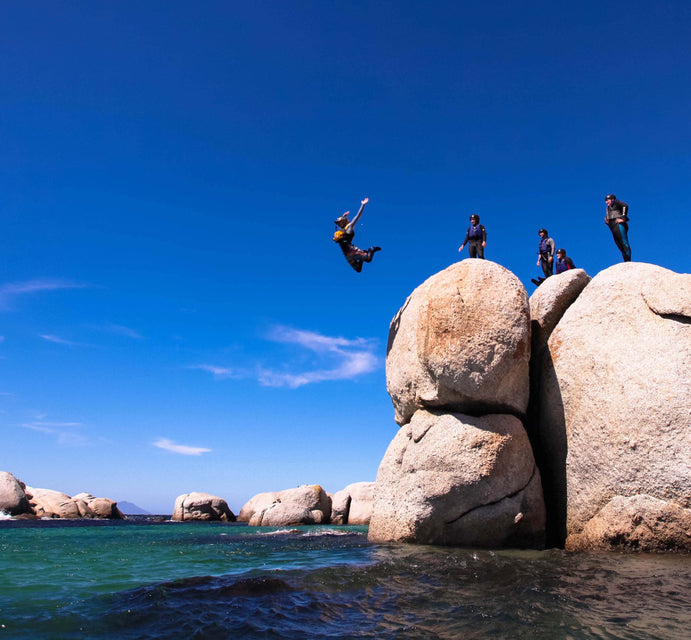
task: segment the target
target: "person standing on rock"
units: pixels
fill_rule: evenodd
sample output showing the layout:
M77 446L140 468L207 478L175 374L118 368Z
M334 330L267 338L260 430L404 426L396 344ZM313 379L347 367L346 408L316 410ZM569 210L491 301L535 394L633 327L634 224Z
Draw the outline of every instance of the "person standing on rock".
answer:
M468 229L464 241L457 251L461 252L468 243L469 258L475 258L484 259L484 249L486 246L486 230L484 225L480 224L480 219L478 214L471 214L470 219L471 226Z
M555 244L553 239L549 237L548 231L542 227L538 232L541 239L538 248L538 256L537 266L541 266L545 279L549 277L553 274L553 260L555 249Z
M351 222L348 217L349 211L346 212L334 221L339 228L334 234L333 241L339 244L347 261L356 272L360 273L364 262L371 262L374 254L382 249L377 246L373 247L366 250L362 250L352 244L354 237L354 227L360 218L369 199L366 198L361 201L361 207Z
M555 270L557 274L561 273L568 270L576 268L571 258L566 256L566 252L562 247L556 251L556 257Z
M628 238L628 205L621 201L617 200L615 194L609 194L605 197L606 207L606 211L605 222L609 227L616 245L621 252L624 262L631 261L631 249Z

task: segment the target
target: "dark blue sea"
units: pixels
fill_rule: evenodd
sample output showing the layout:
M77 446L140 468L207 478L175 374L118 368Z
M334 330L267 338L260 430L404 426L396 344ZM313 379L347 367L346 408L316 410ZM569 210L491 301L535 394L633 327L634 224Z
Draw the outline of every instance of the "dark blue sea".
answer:
M548 639L688 639L691 635L691 556L677 555L587 554L560 551L496 551L368 543L365 527L299 527L287 529L258 529L236 524L157 522L147 517L134 517L125 522L83 521L0 521L0 638L46 638L315 639L330 638L431 639L539 638Z

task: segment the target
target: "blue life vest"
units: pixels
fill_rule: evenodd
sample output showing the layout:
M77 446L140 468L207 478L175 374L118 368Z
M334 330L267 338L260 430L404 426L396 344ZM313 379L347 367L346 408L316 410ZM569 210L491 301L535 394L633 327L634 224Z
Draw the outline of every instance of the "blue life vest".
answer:
M471 225L468 230L468 235L469 239L481 239L483 234L483 228L481 224L476 225Z
M547 243L548 238L542 238L539 244L539 251L541 254L544 253L549 253L550 249L548 242Z

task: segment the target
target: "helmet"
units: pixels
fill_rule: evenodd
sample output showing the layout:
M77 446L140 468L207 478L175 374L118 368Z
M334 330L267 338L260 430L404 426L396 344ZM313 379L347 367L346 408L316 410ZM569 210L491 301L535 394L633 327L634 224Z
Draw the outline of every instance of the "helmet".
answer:
M605 200L609 199L616 200L616 196L613 194L609 194L605 196Z
M334 222L335 224L340 225L341 223L348 222L348 217L349 211L347 211L336 219Z

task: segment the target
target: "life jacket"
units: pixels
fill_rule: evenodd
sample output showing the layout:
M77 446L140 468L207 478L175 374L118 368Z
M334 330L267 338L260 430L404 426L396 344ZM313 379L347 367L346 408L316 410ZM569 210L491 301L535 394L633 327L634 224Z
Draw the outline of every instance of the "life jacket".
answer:
M332 239L334 242L338 243L342 242L346 240L348 235L343 229L339 229L337 230L336 230Z
M548 238L542 238L539 244L539 252L542 253L549 253L550 251L550 245L548 242Z
M469 239L481 239L483 235L483 231L484 229L483 225L480 224L476 225L471 225L468 229L468 235Z

